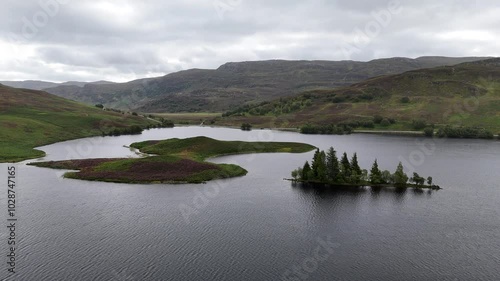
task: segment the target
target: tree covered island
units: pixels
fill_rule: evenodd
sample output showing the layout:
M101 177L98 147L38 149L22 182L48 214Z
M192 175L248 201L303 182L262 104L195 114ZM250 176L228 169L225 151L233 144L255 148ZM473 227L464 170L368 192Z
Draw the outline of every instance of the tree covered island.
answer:
M349 161L348 154L344 152L340 160L338 159L336 150L332 146L326 153L317 149L312 160L311 164L307 160L303 166L291 172L292 181L297 182L315 184L324 184L336 186L357 186L388 187L390 186L400 188L425 188L437 190L441 188L433 183L432 177L425 178L414 172L412 177L408 177L401 162L400 161L394 173L386 170L380 170L376 159L370 171L363 169L359 166L357 154L356 152Z

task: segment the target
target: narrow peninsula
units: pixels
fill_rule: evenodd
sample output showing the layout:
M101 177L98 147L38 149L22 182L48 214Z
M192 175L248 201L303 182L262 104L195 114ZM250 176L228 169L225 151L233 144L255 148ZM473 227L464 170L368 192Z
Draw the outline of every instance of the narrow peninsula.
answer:
M238 165L230 164L217 164L206 162L206 159L218 156L254 153L302 153L312 151L315 147L308 144L288 142L254 142L232 141L222 141L204 137L195 137L193 138L181 139L177 138L159 141L149 141L134 143L130 146L137 149L152 156L141 158L109 159L89 159L30 163L29 165L58 169L79 170L75 172L69 172L63 175L67 178L95 181L126 183L202 183L210 180L243 176L248 172Z

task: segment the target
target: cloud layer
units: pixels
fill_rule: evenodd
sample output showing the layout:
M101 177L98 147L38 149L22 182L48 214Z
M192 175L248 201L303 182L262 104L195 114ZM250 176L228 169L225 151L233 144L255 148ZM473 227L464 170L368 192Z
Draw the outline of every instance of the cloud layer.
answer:
M228 61L279 59L308 60L369 60L377 58L398 56L413 57L428 55L461 56L500 56L500 23L500 6L493 1L446 0L442 1L330 0L299 1L295 0L185 0L173 1L151 0L138 1L128 0L5 0L0 15L0 80L15 80L36 79L52 81L78 80L83 81L105 80L124 81L145 77L159 76L170 72L192 68L215 68Z

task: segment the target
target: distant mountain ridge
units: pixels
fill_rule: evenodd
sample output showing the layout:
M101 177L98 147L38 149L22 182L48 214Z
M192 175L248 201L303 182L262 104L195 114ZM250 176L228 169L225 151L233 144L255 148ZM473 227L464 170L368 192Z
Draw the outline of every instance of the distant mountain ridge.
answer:
M225 114L226 118L216 121L220 125L232 125L246 123L262 127L299 127L306 124L323 125L359 122L364 123L372 121L375 116L398 121L376 129L407 130L413 129L412 121L419 120L438 126L449 125L486 128L496 133L500 132L500 58L469 62L451 66L446 66L408 71L400 74L379 76L345 87L307 91L295 96L276 100L249 107L241 107Z
M298 61L276 60L240 62L230 62L222 65L216 69L191 69L173 73L160 77L136 80L125 83L101 84L90 83L82 86L72 83L44 88L48 92L62 97L90 104L100 103L109 107L146 112L224 112L245 104L253 104L296 95L309 90L338 88L358 83L367 79L383 75L397 74L412 70L450 65L487 59L483 57L465 57L461 58L439 57L422 57L414 59L397 57L373 60L368 62L350 61Z
M6 86L17 88L21 88L33 90L43 90L48 88L52 88L60 86L73 86L82 87L88 84L93 84L97 85L106 84L112 84L115 82L105 81L88 82L70 81L62 83L57 83L44 81L34 80L26 80L24 81L0 81L0 83Z

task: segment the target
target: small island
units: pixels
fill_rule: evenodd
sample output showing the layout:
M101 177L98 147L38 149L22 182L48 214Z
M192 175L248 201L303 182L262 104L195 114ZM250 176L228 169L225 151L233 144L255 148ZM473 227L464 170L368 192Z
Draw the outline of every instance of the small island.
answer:
M350 161L345 151L339 161L336 150L332 147L326 152L317 149L310 165L307 160L303 166L291 172L292 179L290 181L311 184L324 184L334 186L346 186L359 187L363 186L380 187L413 188L425 188L435 190L442 189L438 186L433 184L432 177L425 178L414 172L412 177L410 178L405 174L403 165L400 161L395 172L392 173L386 170L380 171L376 158L369 173L366 169L360 169L357 154L355 152Z
M29 165L56 169L79 170L75 172L67 172L64 177L74 179L123 183L203 183L210 180L242 176L246 175L247 171L238 165L228 164L216 164L204 161L207 159L218 156L253 153L301 153L312 151L315 147L307 144L288 142L254 142L232 141L222 141L204 137L192 137L194 138L180 139L176 138L167 140L133 143L131 147L137 149L141 152L151 155L143 158L101 159L89 159L30 163Z

